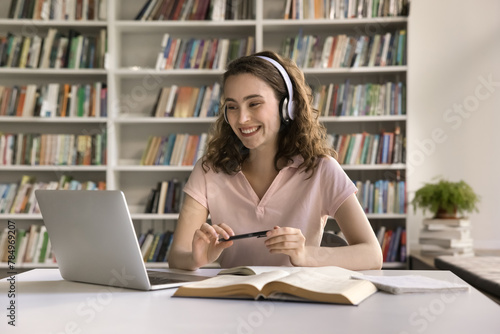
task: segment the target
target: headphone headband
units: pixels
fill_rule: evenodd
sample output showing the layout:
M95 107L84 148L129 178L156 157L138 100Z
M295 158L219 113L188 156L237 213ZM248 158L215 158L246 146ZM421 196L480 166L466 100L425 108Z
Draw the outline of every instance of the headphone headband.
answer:
M292 120L294 119L293 106L293 86L290 78L288 74L284 68L280 63L273 59L269 57L263 56L257 56L257 57L265 60L271 63L279 72L285 83L288 93L288 97L284 107L283 116L285 121ZM285 116L285 111L287 112Z

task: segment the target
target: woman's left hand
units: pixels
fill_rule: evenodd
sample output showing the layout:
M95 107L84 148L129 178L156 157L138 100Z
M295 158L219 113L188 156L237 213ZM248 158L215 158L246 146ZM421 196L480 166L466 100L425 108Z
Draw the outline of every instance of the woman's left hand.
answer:
M266 233L267 239L265 243L271 254L285 254L289 256L291 263L295 266L299 266L305 263L306 253L305 238L300 229L289 227L283 227L275 226L273 230Z

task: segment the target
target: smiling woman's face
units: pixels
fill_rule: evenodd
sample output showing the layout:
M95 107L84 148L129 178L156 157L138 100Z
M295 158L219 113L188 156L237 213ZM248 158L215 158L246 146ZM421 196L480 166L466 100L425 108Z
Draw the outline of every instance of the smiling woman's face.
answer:
M258 149L256 150L267 149L276 150L277 144L277 137L280 127L279 106L279 102L276 98L272 88L262 80L251 74L246 73L228 77L224 85L224 89L225 105L227 109L227 118L230 125L235 133L242 142L244 146L251 150Z

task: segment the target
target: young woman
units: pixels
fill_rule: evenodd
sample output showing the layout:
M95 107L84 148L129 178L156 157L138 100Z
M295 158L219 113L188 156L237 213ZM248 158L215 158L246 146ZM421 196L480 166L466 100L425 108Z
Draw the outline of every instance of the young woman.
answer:
M337 154L326 143L326 129L318 122L318 115L311 105L311 93L299 68L291 60L283 59L273 52L262 52L237 59L230 63L223 77L223 103L204 157L197 162L184 189L186 196L180 215L168 261L170 267L193 270L217 260L223 268L244 265L301 266L319 266L334 265L353 270L380 269L382 262L381 249L371 226L355 195L357 189L334 158ZM319 247L328 216L334 217L350 245L343 247ZM225 242L231 235L267 230L266 238L250 238ZM207 223L209 213L211 224Z

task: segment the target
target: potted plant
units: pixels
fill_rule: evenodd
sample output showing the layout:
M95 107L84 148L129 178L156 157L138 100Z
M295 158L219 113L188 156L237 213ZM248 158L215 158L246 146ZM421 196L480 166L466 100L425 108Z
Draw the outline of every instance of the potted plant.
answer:
M442 179L435 183L425 183L424 186L416 191L415 196L411 202L415 211L420 207L425 214L427 210L434 214L434 218L458 218L458 214L463 215L468 212L478 212L477 205L480 199L479 197L467 183L462 180L458 182L452 182Z

